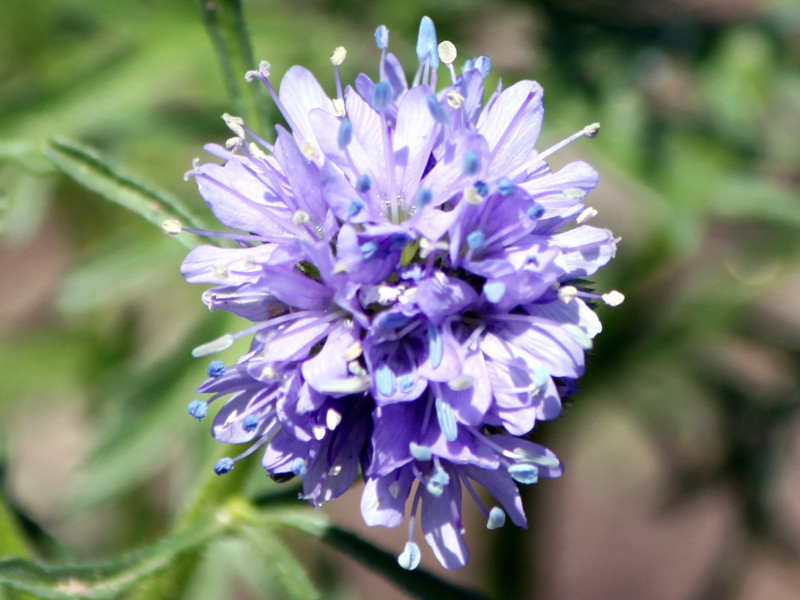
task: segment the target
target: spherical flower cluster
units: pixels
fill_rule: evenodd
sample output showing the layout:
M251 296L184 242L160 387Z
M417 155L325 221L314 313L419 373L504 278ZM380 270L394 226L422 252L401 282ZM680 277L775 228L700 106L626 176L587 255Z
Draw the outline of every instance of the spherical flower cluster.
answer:
M378 81L361 74L343 90L338 69L347 54L339 47L332 56L337 94L332 100L308 70L292 66L275 91L266 62L245 77L263 82L289 127L277 126L275 144L262 140L235 117L223 117L234 135L224 147L209 144L205 149L224 163L196 164L190 173L215 216L234 232L188 232L232 240L237 247L198 246L185 259L181 271L188 282L214 285L202 295L208 309L229 311L254 323L249 327L194 349L197 357L227 349L237 338L251 338L250 350L230 366L215 359L198 391L211 399L190 403L189 414L202 420L211 402L225 401L213 420L212 435L221 442L250 445L239 457L220 460L214 468L219 475L232 470L236 461L261 448L265 470L278 481L302 475L303 497L316 507L343 494L361 473L366 483L360 503L366 524L399 527L408 512L409 539L398 560L402 568L415 569L421 557L412 532L418 513L426 541L445 568L459 568L468 560L461 519L462 491L468 493L486 517L489 529L502 526L507 516L519 527L527 525L517 485L562 475L563 466L553 452L524 438L539 420L555 419L584 369L584 354L602 327L587 301L621 302L618 291L596 296L579 284L614 256L616 241L609 231L584 224L596 213L582 202L597 183L597 173L585 162L574 162L553 173L544 159L574 139L594 136L599 126L591 125L542 153L533 149L543 120L542 87L531 80L494 90L484 104L484 84L491 64L486 56L467 61L459 75L454 67L456 49L450 41L438 44L432 21L425 16L420 25L417 53L420 65L410 87L398 59L387 51L388 31L383 25L374 34L381 55ZM475 490L477 484L490 492L500 505L486 509ZM447 85L436 86L440 62L450 76ZM164 230L174 234L183 228L170 220Z

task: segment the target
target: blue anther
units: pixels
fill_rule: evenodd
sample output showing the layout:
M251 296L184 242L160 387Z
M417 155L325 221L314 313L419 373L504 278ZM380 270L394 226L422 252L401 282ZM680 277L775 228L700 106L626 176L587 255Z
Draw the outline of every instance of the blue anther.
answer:
M508 471L512 478L519 483L526 485L534 484L538 482L538 476L539 472L537 467L530 464L522 463L509 466Z
M340 124L338 135L338 145L341 150L347 147L351 141L352 137L352 125L349 119L344 118Z
M370 259L375 255L378 250L379 246L377 242L373 240L366 242L360 246L360 250L364 259Z
M214 360L210 362L207 368L207 376L215 378L222 376L225 372L226 368L224 362L218 360Z
M396 378L390 367L386 364L383 364L374 371L374 379L377 390L384 396L393 396L396 390Z
M408 571L411 571L417 568L421 559L421 552L417 544L409 540L406 544L403 552L399 556L397 560L400 567Z
M259 422L259 418L255 415L251 414L246 417L243 421L242 427L245 431L249 432L253 430L258 426Z
M489 193L490 189L488 184L483 181L477 181L474 186L476 190L480 196L485 198Z
M226 457L219 460L214 466L214 472L218 475L222 475L227 473L231 471L234 467L234 460L228 457Z
M410 392L415 388L416 382L414 378L410 375L406 374L401 377L398 382L399 388L402 393L406 394Z
M417 193L416 200L416 204L417 208L423 208L429 204L432 200L432 193L430 189L426 188L420 188Z
M532 219L537 219L543 215L546 209L540 204L534 202L526 212L527 216Z
M438 100L435 94L432 93L427 96L427 105L435 121L441 124L447 124L449 120L446 112Z
M385 81L380 81L375 87L373 92L372 107L377 111L382 111L391 103L393 95L392 89L389 83Z
M505 284L501 282L488 282L483 287L483 291L488 301L494 304L499 302L505 294L506 288Z
M428 446L419 445L414 442L410 442L409 447L409 451L413 458L421 462L426 462L431 460L433 455L432 453L432 449Z
M363 174L358 177L356 183L356 187L357 191L362 193L366 192L370 190L372 186L372 182L371 177L367 174Z
M463 174L468 176L476 174L480 168L480 156L473 150L468 150L464 153L462 167Z
M506 177L503 177L498 183L498 190L502 196L507 197L513 194L515 190L515 185L513 181Z
M421 18L416 49L417 56L420 64L428 63L431 68L436 69L439 65L438 46L435 28L433 21L429 17L425 16Z
M485 245L485 234L478 230L476 230L467 235L467 244L471 250L477 250L481 248Z
M398 329L406 325L410 319L405 315L401 313L391 313L379 321L379 327L383 329Z
M505 524L506 516L502 509L496 506L490 510L489 516L487 522L487 529L493 530L500 528Z
M348 204L347 211L349 216L353 217L357 215L364 209L365 205L362 201L358 199L354 199Z
M188 408L188 414L194 418L200 420L204 418L207 414L208 410L208 406L206 402L196 399L189 403Z
M379 25L376 29L374 33L375 41L378 48L382 50L386 49L388 47L389 37L389 32L388 28L384 25Z
M299 457L298 457L293 460L291 467L291 470L293 474L297 476L301 476L305 474L307 469L306 461Z

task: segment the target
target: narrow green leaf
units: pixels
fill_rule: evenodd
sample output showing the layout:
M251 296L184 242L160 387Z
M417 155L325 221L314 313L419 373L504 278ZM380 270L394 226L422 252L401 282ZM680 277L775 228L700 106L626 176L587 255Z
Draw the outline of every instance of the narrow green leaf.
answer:
M0 584L16 590L30 593L44 599L73 599L77 597L93 600L113 599L131 589L145 578L164 570L176 560L187 553L194 552L226 531L228 525L215 515L199 521L192 526L153 546L113 561L92 564L74 565L50 565L20 558L9 558L0 560Z
M753 219L785 226L800 227L800 201L796 193L776 183L749 177L727 177L721 184L716 193L711 199L711 211L720 216L736 219Z
M257 67L254 59L242 13L240 0L218 0L214 2L197 0L205 24L212 39L219 58L228 91L238 116L243 118L250 128L262 134L267 131L269 124L265 108L264 93L260 86L246 82L244 76L246 72Z
M253 528L246 528L243 533L253 547L264 560L264 565L273 573L275 578L279 583L287 600L317 600L322 598L303 567L277 536L275 532L267 528L261 528L257 531Z
M44 149L44 153L56 167L77 182L108 200L117 203L139 215L160 228L165 219L174 218L192 227L203 228L201 221L187 209L180 200L144 184L110 164L91 149L67 140L52 140ZM191 243L183 236L175 236L184 244L191 247Z
M281 511L274 510L263 514L258 518L268 525L273 524L291 528L323 541L335 549L352 557L368 568L379 574L414 597L424 600L485 600L485 596L475 591L466 589L441 580L423 568L405 572L397 563L397 557L377 547L354 534L329 523L317 513L299 510Z

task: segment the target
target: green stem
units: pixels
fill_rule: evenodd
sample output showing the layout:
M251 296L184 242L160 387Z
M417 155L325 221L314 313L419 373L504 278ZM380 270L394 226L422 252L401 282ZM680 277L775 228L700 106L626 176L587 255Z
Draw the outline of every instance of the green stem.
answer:
M226 85L237 115L243 118L249 128L263 135L270 128L266 110L265 94L259 85L246 83L244 76L247 71L257 68L253 55L243 17L240 0L197 0L205 24L219 57Z

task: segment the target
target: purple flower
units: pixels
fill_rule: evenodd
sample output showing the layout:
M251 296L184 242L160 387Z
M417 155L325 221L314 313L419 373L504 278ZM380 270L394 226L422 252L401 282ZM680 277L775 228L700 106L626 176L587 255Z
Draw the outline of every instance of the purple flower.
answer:
M598 181L594 169L577 161L553 173L544 159L571 141L598 133L594 124L541 153L534 149L543 120L542 89L535 81L521 81L504 90L500 85L483 104L484 83L491 64L486 56L467 61L460 75L455 68L456 49L449 41L438 44L432 20L423 17L416 49L419 65L410 86L398 59L388 51L389 31L382 25L374 34L381 55L377 81L362 73L343 90L339 70L347 52L338 47L332 56L337 92L332 100L308 70L295 65L284 76L277 92L272 86L267 62L245 76L263 82L289 127L277 126L274 145L264 141L233 116L223 117L234 135L224 147L209 144L205 149L224 163L196 164L190 173L213 213L231 232L186 231L235 243L226 247L203 245L192 250L181 267L186 281L213 285L202 296L209 309L230 311L253 325L194 349L195 357L223 351L240 338L250 339L249 349L231 366L214 360L198 392L211 398L190 403L189 414L202 420L211 402L223 401L213 420L212 435L221 442L250 445L239 457L222 459L214 468L220 474L230 471L240 459L261 448L264 468L277 480L303 476L303 496L316 507L344 493L361 473L366 483L360 506L367 525L399 526L408 515L409 539L398 559L403 568L416 568L422 555L412 536L418 512L424 536L439 561L447 568L463 567L469 557L462 537L461 504L463 490L484 511L489 529L502 526L507 516L521 528L527 524L517 486L562 475L563 465L551 451L523 438L541 421L559 416L562 398L584 371L584 355L602 326L587 302L601 300L614 307L623 300L618 291L596 296L580 284L613 257L617 243L610 231L585 224L597 212L582 203ZM500 505L485 508L474 486L487 488ZM170 220L164 231L178 234L182 226ZM440 62L447 82L438 81Z

